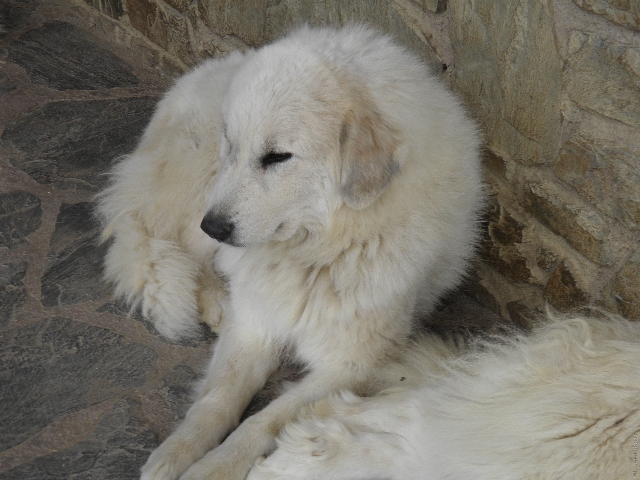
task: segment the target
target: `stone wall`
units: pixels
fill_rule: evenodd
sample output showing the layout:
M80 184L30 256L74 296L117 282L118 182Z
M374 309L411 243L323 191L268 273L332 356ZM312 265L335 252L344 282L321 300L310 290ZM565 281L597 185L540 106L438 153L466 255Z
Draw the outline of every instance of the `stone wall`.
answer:
M485 132L487 184L492 198L487 214L487 232L476 274L468 286L469 292L486 305L519 323L530 309L542 309L546 301L562 311L590 304L634 318L640 318L640 0L155 0L85 0L89 5L118 20L113 24L124 32L131 26L178 60L173 63L189 67L208 57L264 44L282 35L295 24L338 25L353 21L366 22L390 33L425 60L461 96Z

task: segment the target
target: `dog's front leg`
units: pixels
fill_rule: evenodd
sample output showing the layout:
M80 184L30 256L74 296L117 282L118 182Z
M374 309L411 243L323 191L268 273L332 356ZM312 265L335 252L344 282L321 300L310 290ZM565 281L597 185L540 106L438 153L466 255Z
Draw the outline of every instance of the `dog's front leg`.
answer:
M343 388L353 388L363 382L363 373L347 369L339 369L335 368L327 368L322 371L312 371L299 383L275 400L264 409L245 421L217 448L209 453L196 463L182 476L180 480L244 480L255 460L275 448L275 439L282 427L296 416L302 406Z
M195 462L221 442L225 435L237 425L242 413L255 393L264 385L268 377L278 366L278 353L276 345L267 339L253 332L230 328L226 328L216 345L213 357L208 368L207 376L201 386L199 397L189 410L183 423L152 454L142 469L141 480L176 480Z

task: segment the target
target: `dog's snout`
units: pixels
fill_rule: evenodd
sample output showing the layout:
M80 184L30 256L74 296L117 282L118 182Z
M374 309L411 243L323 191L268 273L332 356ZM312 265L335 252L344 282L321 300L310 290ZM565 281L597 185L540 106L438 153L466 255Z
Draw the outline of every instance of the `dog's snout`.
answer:
M220 242L224 242L225 240L229 239L233 232L234 228L234 224L227 216L219 215L207 214L203 219L200 226L203 231L212 238L216 239Z

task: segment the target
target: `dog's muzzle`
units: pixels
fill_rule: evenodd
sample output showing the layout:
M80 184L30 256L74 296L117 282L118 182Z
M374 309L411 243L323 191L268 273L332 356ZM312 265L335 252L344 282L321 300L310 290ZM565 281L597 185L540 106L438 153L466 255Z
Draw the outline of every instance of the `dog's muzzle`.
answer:
M220 215L206 214L202 221L200 227L204 232L212 238L220 242L224 242L230 238L234 230L234 223L227 217Z

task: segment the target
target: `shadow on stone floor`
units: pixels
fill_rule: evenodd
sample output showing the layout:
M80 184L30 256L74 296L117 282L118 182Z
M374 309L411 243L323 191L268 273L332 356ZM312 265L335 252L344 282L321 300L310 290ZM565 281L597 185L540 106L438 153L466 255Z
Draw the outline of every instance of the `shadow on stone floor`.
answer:
M0 32L0 403L0 479L116 479L137 478L139 469L158 442L167 436L190 402L190 387L205 363L213 337L203 326L201 338L175 343L162 338L150 324L112 300L110 287L101 281L101 261L106 247L97 244L97 226L92 217L92 198L105 182L105 174L115 158L133 149L161 94L172 82L149 62L150 55L132 51L112 41L108 26L96 24L88 7L60 0L5 0L0 7L0 18L5 30ZM447 300L430 321L437 331L487 330L497 319L468 295L458 293ZM252 401L249 414L264 406L276 392L276 379ZM295 377L295 366L283 368L278 377Z

